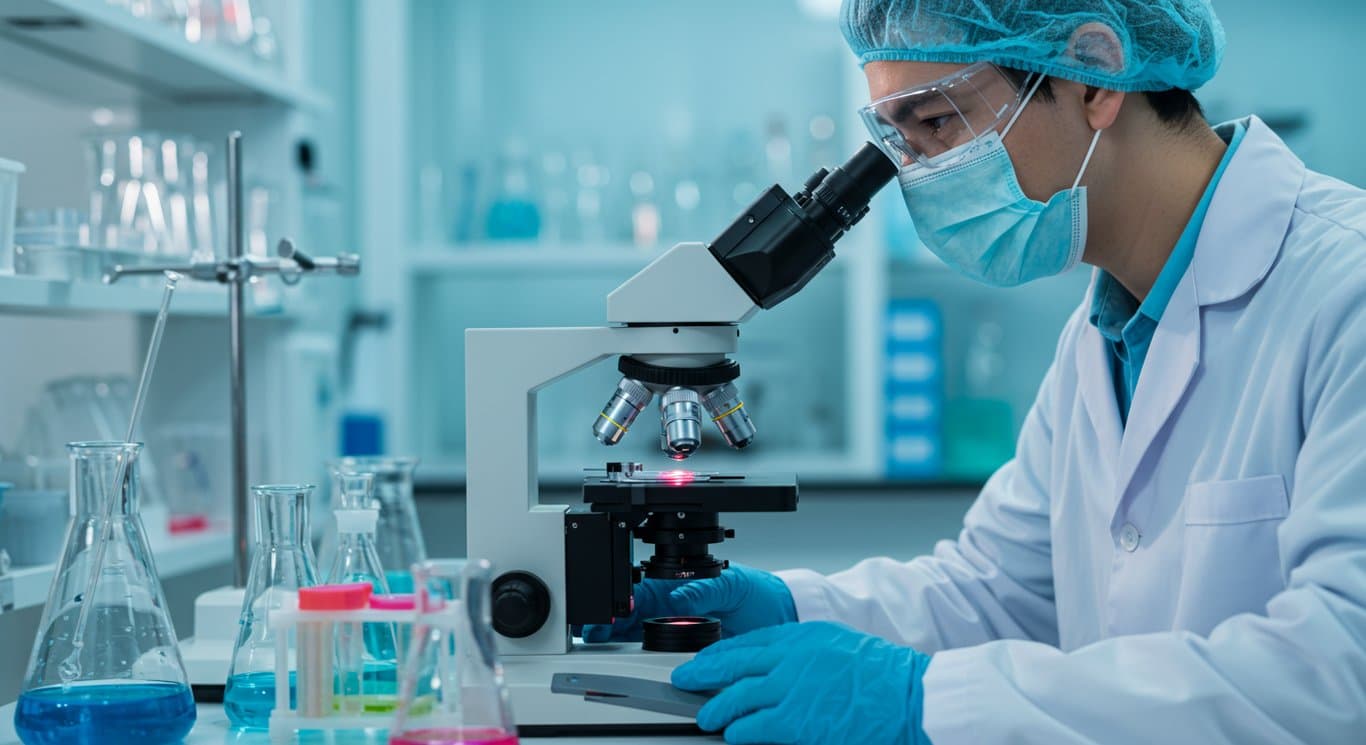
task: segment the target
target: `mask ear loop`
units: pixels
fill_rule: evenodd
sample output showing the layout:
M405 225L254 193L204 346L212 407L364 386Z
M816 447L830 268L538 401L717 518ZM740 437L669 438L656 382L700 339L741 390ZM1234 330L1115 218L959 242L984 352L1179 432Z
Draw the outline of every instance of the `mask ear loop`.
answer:
M1097 130L1085 157L1080 170L1072 187L1072 191L1075 191L1080 185L1086 171L1097 147L1099 139L1104 130Z

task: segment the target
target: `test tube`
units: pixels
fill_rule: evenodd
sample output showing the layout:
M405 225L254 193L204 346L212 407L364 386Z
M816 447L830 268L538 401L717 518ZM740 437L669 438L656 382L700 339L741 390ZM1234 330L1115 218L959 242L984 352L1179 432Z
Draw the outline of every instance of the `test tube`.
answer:
M341 621L336 624L336 644L337 674L336 691L338 695L337 708L344 715L356 715L363 712L363 691L362 687L364 658L364 650L362 628L359 622Z
M299 623L299 639L298 708L301 716L312 718L329 716L336 710L344 714L357 714L364 710L361 685L364 649L360 622L337 616L367 607L373 589L369 582L301 588L299 592L300 610L318 612L316 618L306 618Z
M333 684L333 623L325 620L307 620L299 622L298 676L297 680L298 710L302 717L316 718L330 714L332 710Z

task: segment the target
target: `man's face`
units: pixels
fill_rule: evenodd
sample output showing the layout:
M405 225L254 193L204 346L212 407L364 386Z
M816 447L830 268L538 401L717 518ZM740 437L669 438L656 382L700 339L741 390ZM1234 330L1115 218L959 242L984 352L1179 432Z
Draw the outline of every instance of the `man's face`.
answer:
M1081 103L1086 87L1054 79L1053 87L1056 100L1049 102L1036 97L1027 105L1004 141L1025 194L1036 201L1047 201L1055 194L1071 187L1093 135L1085 118ZM864 69L869 84L870 100L877 100L894 93L928 85L963 70L967 65L903 61L877 61L868 63ZM902 129L904 137L922 152L934 154L935 143L921 141L926 137L908 126ZM922 112L929 121L925 128L939 124L934 117L945 112L931 111L928 106L924 112L912 110L903 113L913 118ZM1003 76L998 81L992 75L986 78L988 86L1010 85ZM997 125L997 132L1003 130L1008 118Z

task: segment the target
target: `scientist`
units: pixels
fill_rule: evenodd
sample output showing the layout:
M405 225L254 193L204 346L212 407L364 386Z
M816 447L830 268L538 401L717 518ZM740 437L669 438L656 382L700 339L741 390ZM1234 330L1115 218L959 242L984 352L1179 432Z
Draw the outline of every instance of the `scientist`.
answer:
M950 266L991 285L1014 285L1066 271L1082 260L1095 267L1091 290L1066 326L1011 460L994 475L968 513L960 536L908 564L875 557L833 576L734 568L713 581L638 587L638 615L709 614L721 617L728 637L673 672L679 688L719 691L697 718L733 743L1366 743L1366 193L1308 169L1256 116L1211 129L1191 93L1214 76L1225 41L1207 0L844 0L842 30L863 63L873 102L863 113L878 143L901 164L900 185L921 240ZM588 630L589 639L638 634L635 618Z

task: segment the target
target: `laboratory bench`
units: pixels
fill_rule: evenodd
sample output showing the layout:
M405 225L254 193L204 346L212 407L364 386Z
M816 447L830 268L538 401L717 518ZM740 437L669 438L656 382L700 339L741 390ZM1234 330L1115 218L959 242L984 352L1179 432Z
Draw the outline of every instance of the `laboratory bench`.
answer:
M195 728L184 741L184 745L270 745L271 739L266 732L238 732L231 728L221 705L199 704ZM650 745L696 745L723 741L719 737L698 736L648 736L529 738L521 738L521 743L553 743L557 745L574 745L646 743ZM0 708L0 745L20 745L13 727L15 704L11 703ZM381 735L367 739L362 736L335 738L335 743L386 743ZM295 742L330 742L321 736L298 737Z

